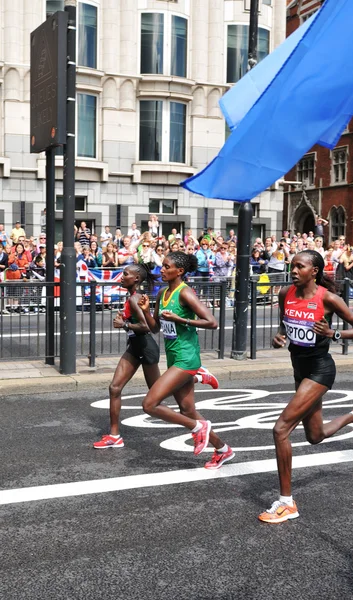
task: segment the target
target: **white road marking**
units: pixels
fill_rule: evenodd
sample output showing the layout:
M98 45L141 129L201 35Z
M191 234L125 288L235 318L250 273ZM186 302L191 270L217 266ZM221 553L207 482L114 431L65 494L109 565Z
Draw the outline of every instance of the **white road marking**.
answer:
M187 483L256 474L258 473L275 472L277 468L275 459L251 461L235 464L224 465L219 471L209 471L203 468L188 469L105 479L23 488L0 491L0 505L4 505L61 498L80 496L110 492L118 492L127 490ZM301 456L293 458L293 469L322 466L348 462L353 462L353 450L338 451Z

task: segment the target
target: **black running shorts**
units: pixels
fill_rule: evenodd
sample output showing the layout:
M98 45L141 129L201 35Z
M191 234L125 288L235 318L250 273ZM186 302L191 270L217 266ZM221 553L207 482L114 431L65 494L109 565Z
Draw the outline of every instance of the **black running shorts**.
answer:
M149 334L148 334L138 336L129 338L127 347L126 352L130 354L135 358L142 364L149 365L158 364L160 356L160 352L159 347L156 342L154 338Z
M303 379L307 378L327 387L328 389L332 389L336 374L336 369L334 361L329 353L321 357L298 357L291 355L291 358L294 371L294 377L297 384L300 384Z

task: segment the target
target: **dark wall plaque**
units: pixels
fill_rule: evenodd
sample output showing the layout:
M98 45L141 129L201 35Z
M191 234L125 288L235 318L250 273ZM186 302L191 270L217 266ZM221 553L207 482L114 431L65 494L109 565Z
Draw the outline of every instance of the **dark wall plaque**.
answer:
M31 34L31 78L30 93L31 99L30 122L30 153L37 153L66 142L66 72L67 50L67 28L68 18L67 13L60 11L51 16L35 30Z

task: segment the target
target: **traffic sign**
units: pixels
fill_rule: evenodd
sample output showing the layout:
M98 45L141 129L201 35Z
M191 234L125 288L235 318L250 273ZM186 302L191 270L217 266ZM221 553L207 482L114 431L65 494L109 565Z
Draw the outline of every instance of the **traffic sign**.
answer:
M66 142L66 104L67 100L66 85L67 50L67 31L68 17L66 12L58 11L50 17L35 30L31 34L31 76L30 95L31 99L30 118L30 153L37 153Z

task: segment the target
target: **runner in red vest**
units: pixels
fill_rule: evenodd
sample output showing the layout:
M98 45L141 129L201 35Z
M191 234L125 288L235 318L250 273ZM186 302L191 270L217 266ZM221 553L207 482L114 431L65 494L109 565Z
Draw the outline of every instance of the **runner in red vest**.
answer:
M353 330L341 331L331 329L331 320L334 313L353 326L353 314L341 298L334 293L335 289L334 283L324 275L324 260L318 252L307 250L296 254L291 263L291 273L293 286L282 288L279 295L280 315L280 327L273 341L273 347L278 348L285 346L288 337L294 375L296 392L274 426L274 437L280 486L280 496L272 505L270 509L259 515L259 520L270 523L278 523L299 517L299 512L291 494L292 447L288 436L302 421L307 441L311 444L316 444L333 435L346 425L353 423L353 413L336 418L328 423L323 424L322 405L322 397L333 385L336 373L335 364L329 352L330 338L337 342L342 338L353 338Z

